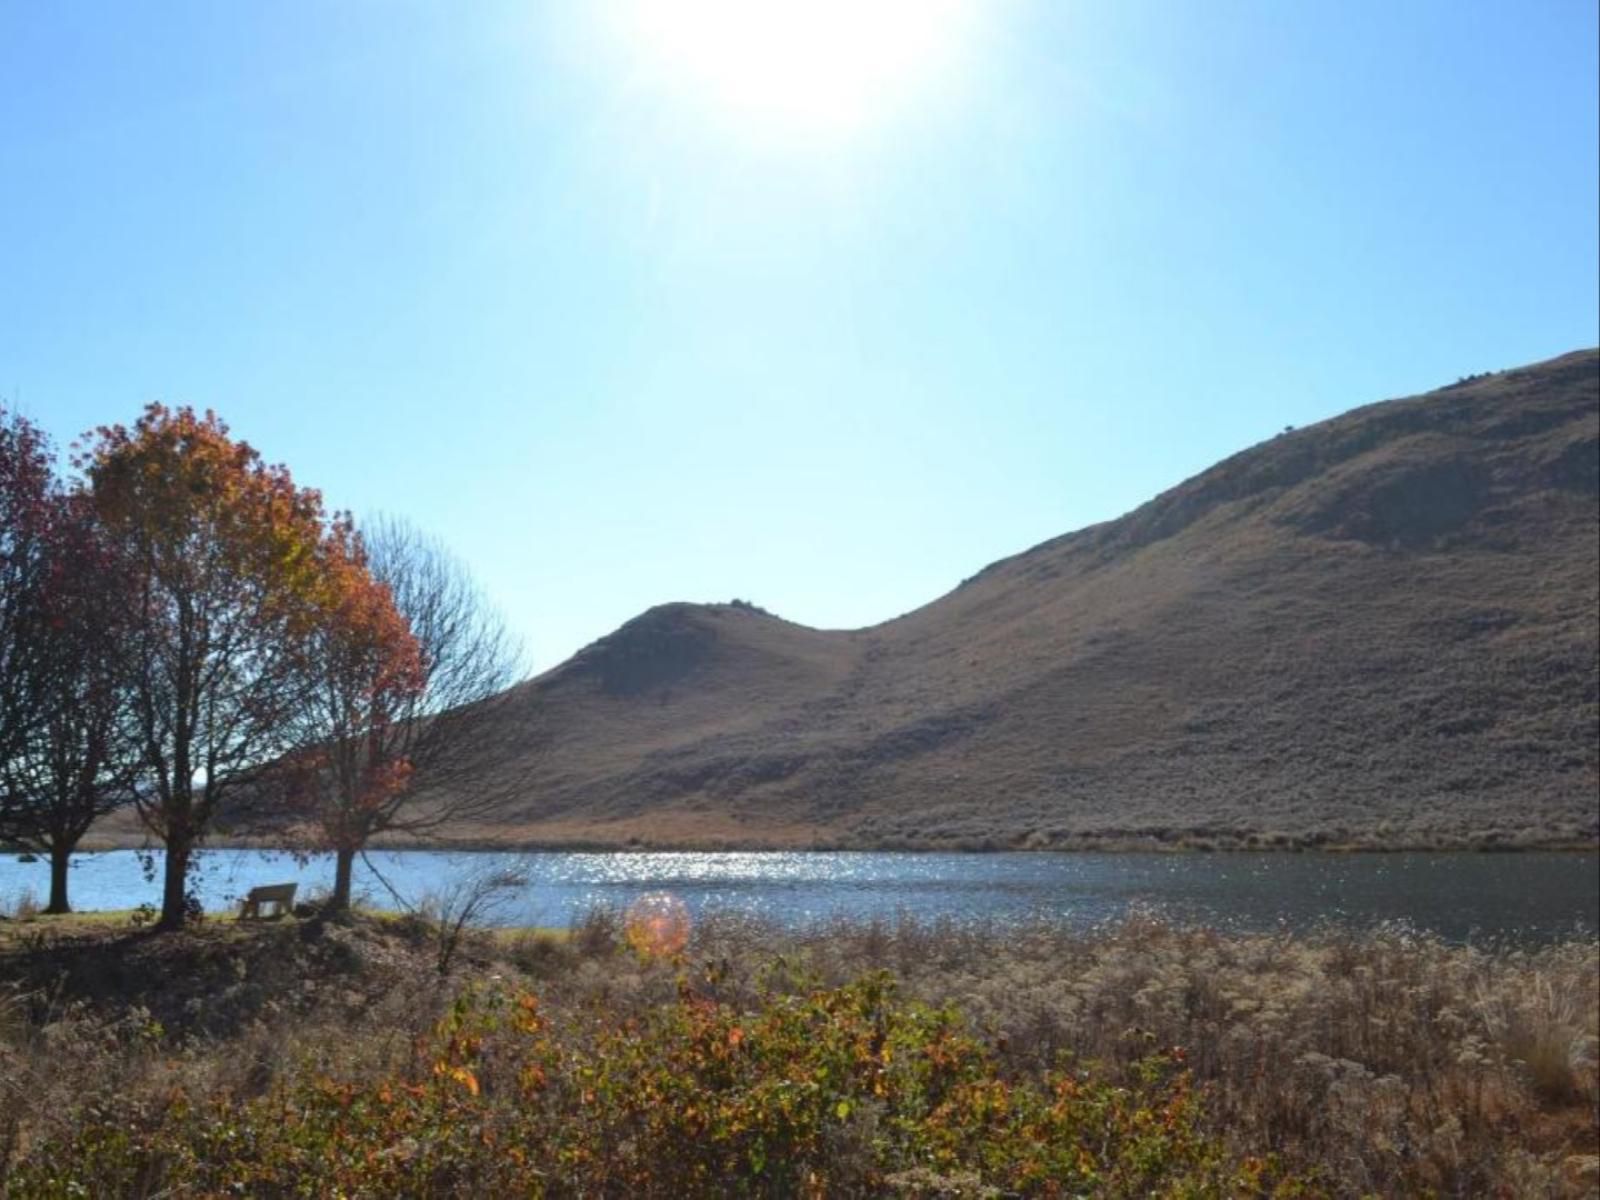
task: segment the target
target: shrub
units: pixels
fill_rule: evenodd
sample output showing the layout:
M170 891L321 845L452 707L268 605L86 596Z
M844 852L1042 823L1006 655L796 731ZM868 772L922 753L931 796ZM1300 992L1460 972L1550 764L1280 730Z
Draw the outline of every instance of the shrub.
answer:
M1304 1182L1284 1178L1270 1158L1236 1157L1199 1127L1202 1099L1177 1053L1152 1053L1139 1060L1133 1086L1114 1086L1085 1071L1059 1069L1034 1082L1007 1079L954 1010L901 1000L888 974L874 973L847 985L799 996L773 994L749 1012L711 999L684 981L676 1001L637 1021L594 1014L561 1027L547 1017L530 991L477 987L463 992L410 1069L361 1082L302 1071L250 1102L175 1094L157 1108L94 1109L65 1139L39 1148L10 1181L12 1196L200 1194L790 1196L977 1194L1215 1197L1306 1193Z
M297 1168L309 1193L379 1193L692 1194L712 1172L729 1171L728 1194L802 1194L816 1184L830 1195L959 1196L1183 1191L1324 1190L1335 1195L1593 1196L1600 945L1589 935L1546 947L1451 945L1403 928L1250 935L1169 924L1148 911L1091 931L897 918L782 929L749 915L705 915L677 960L628 953L613 912L589 918L568 937L473 935L448 979L436 973L436 929L420 919L267 927L218 922L171 940L110 929L35 946L26 924L0 943L0 1193L225 1193L269 1194ZM1034 1138L1086 1149L1102 1182L1085 1184L1081 1164L1034 1155ZM318 1159L329 1136L349 1160L338 1175ZM1133 1184L1133 1158L1148 1151L1157 1173Z

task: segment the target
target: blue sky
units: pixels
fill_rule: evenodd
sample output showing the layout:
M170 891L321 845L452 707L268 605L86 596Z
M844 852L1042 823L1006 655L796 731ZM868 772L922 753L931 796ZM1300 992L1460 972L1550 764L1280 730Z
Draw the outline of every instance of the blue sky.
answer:
M0 3L0 393L66 443L92 424L129 419L150 399L208 407L338 508L401 514L452 543L546 667L655 602L745 598L817 627L869 625L927 602L995 558L1126 510L1245 444L1354 406L1600 341L1600 154L1597 5L1585 2L1070 3L1065 0L878 0L732 11L716 1L580 3Z

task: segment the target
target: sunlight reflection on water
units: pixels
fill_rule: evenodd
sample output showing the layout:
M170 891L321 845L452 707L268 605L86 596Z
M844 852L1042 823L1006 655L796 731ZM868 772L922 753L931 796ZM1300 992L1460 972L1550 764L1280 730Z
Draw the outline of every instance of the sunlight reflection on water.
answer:
M1600 925L1600 858L1591 853L1455 854L1074 854L1050 853L938 854L854 852L666 852L479 854L410 851L373 854L378 871L412 902L468 873L514 865L530 879L526 892L498 915L502 924L562 926L592 905L608 905L621 911L645 892L670 892L693 914L730 909L789 924L841 917L914 917L1009 921L1042 919L1086 926L1116 918L1138 904L1178 919L1245 928L1303 928L1329 920L1364 925L1403 920L1451 939L1507 935L1535 941ZM205 907L218 910L256 884L299 880L303 894L331 884L333 866L325 857L300 865L287 855L233 850L205 851L196 881ZM71 879L74 905L82 909L125 908L159 899L159 886L146 881L133 851L80 855ZM48 886L47 864L28 864L0 855L0 898L9 901L25 888L43 896ZM394 904L364 865L358 863L356 883L375 907Z

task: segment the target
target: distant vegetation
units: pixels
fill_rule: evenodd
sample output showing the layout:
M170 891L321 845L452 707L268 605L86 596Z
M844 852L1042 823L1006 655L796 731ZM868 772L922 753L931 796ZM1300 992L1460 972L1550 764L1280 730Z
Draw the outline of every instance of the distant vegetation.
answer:
M10 1196L288 1195L812 1196L1591 1196L1596 1180L1597 943L1587 938L1535 951L1451 946L1406 931L1234 936L1135 917L1090 934L1043 926L1006 930L913 921L832 924L790 933L733 917L704 922L679 958L644 958L625 944L617 915L597 909L565 936L469 934L447 978L436 971L435 929L417 919L207 924L176 938L142 938L84 920L75 933L47 917L0 926L0 1078L0 1184Z
M396 829L420 834L485 811L497 794L474 769L493 761L486 710L514 679L506 636L443 549L392 522L364 533L347 514L325 513L319 493L296 485L285 467L267 465L214 414L151 405L131 428L112 424L87 435L71 480L63 480L46 439L32 423L0 407L0 843L50 856L50 913L69 910L67 860L93 822L121 807L135 810L146 832L166 848L159 925L177 929L195 910L188 887L191 857L231 804L337 857L334 908L348 905L351 859L373 836ZM426 806L416 803L411 777L420 769L441 792Z

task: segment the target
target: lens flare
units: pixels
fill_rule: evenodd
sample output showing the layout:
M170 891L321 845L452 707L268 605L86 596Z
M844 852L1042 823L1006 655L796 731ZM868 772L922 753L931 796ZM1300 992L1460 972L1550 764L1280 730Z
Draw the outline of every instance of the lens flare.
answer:
M691 925L690 913L683 901L668 893L652 893L641 896L630 905L625 915L625 933L628 943L641 955L657 957L671 956L682 951L688 941Z

